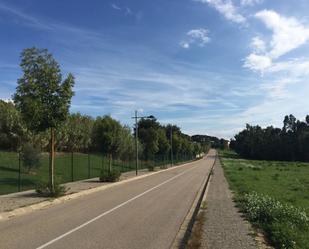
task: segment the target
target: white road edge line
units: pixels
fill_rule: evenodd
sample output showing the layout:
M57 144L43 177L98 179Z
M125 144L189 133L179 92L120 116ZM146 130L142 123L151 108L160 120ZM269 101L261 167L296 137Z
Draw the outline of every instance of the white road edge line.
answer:
M54 243L84 227L110 213L111 213L116 210L139 198L148 193L175 179L188 172L196 168L194 165L192 168L185 171L151 188L140 194L139 194L132 198L126 201L107 211L84 223L67 232L44 244L36 248L37 249L41 249L45 248L50 245Z

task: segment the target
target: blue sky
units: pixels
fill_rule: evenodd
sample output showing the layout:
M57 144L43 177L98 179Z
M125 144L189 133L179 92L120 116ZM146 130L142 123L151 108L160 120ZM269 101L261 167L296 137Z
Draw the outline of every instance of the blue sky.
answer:
M176 123L188 134L207 134L230 138L248 123L253 124L282 126L283 115L293 113L298 119L303 119L308 114L309 70L309 0L164 0L147 1L143 0L110 1L94 0L90 1L74 0L58 1L20 0L0 1L0 99L10 99L15 90L17 79L22 75L19 66L20 53L23 48L35 46L49 49L60 64L64 74L71 72L76 76L75 95L72 102L71 111L95 116L109 114L126 124L132 125L131 117L136 109L144 115L155 115L161 123Z

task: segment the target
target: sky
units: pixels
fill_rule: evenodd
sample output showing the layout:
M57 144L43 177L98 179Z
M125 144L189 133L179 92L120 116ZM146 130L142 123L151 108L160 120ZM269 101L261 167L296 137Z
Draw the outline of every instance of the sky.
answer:
M71 72L75 77L75 95L72 100L71 112L78 112L95 117L101 115L110 115L123 123L132 126L134 111L138 110L140 115L154 115L162 124L173 123L181 127L186 134L207 134L230 139L248 123L254 125L282 127L284 115L293 114L302 121L308 113L309 93L309 0L301 0L124 0L115 1L101 0L85 1L81 0L51 1L27 0L0 0L0 98L8 101L14 93L18 79L22 74L19 66L21 50L30 47L47 48L60 64L64 77Z

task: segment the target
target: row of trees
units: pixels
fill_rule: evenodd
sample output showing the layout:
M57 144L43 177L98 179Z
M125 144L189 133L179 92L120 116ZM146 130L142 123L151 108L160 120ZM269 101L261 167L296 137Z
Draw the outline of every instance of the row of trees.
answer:
M309 117L308 115L304 121L297 120L292 114L284 117L283 128L277 128L270 126L264 129L257 125L257 126L246 125L246 129L237 134L230 144L230 147L243 157L253 159L271 160L304 161L309 161Z
M126 126L109 116L105 116L94 118L90 116L77 113L68 114L67 119L62 122L55 133L55 150L65 152L99 152L107 154L112 158L119 158L125 160L133 160L135 157L135 131ZM171 145L173 145L173 152L175 156L179 154L191 156L200 154L208 150L211 142L210 140L199 139L199 136L191 136L182 133L180 128L175 125L162 125L154 118L150 119L141 119L138 123L138 133L140 157L146 160L153 160L154 157L159 155L169 157L171 150ZM50 147L50 134L48 130L36 132L29 128L23 118L20 112L12 102L7 102L0 100L0 149L5 150L18 151L22 145L30 143L39 147L41 151L48 151Z
M50 190L54 190L54 157L56 149L61 151L100 152L109 155L110 161L114 158L134 159L134 135L129 128L109 116L98 117L94 119L88 115L70 114L69 109L73 94L74 78L72 74L63 79L59 65L50 53L45 49L38 49L34 47L22 51L20 64L23 74L18 83L12 102L0 101L0 149L18 150L25 144L39 146L42 151L46 150L50 151ZM142 157L146 160L151 160L157 155L167 156L171 150L171 144L173 144L173 154L176 155L180 153L192 156L200 154L208 149L208 144L193 141L190 136L183 134L178 126L172 125L163 126L154 118L152 119L141 119L138 124L138 142Z

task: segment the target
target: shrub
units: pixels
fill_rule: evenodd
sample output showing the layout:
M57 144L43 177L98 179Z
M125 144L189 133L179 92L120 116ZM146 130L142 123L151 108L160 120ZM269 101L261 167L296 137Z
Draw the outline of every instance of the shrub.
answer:
M99 179L100 179L101 182L114 182L119 181L121 174L121 172L117 170L113 169L109 172L110 171L104 171L106 170L102 169L100 175Z
M284 204L266 195L260 195L254 192L245 195L237 199L240 204L240 207L250 221L262 228L268 235L270 240L276 248L303 248L299 245L303 242L301 239L297 239L299 230L309 230L309 218L305 211L288 204Z
M55 182L54 186L54 190L51 190L49 183L44 182L40 182L36 187L36 191L40 196L49 197L59 197L65 195L65 193L70 189L62 185L61 185L57 182Z
M21 158L23 165L27 170L28 174L32 169L36 168L39 168L41 164L41 157L40 150L36 147L28 143L23 146L21 152Z
M149 171L154 171L155 169L154 165L152 164L148 164L147 167Z

